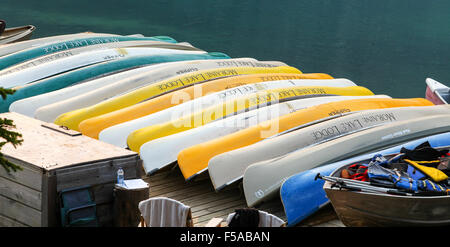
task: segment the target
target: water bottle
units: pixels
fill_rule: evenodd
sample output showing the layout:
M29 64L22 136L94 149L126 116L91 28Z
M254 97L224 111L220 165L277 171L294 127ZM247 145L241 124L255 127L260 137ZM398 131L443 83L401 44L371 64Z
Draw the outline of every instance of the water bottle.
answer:
M122 168L119 168L117 172L117 184L122 185L124 184L124 172Z

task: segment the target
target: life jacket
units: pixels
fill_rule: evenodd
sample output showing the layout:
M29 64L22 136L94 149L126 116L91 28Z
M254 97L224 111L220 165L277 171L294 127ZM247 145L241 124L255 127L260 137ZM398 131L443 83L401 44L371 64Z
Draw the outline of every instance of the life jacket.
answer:
M403 162L404 161L410 165L408 169L408 173L417 179L424 179L424 177L429 177L432 181L437 182L441 182L448 179L448 176L443 172L436 168L432 167L433 166L437 167L439 165L440 161L441 160L425 161L414 161L407 159L403 159ZM420 174L419 177L418 177L414 174ZM419 169L420 173L416 171Z
M369 167L365 164L352 164L354 165L350 165L348 168L341 171L341 177L343 178L356 180L363 181L369 181L368 172L367 168Z

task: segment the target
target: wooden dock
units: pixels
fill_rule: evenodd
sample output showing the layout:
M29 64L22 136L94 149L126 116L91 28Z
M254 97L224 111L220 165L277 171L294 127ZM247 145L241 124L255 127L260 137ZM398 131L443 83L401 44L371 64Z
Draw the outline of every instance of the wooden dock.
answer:
M213 218L222 218L225 220L230 213L234 212L235 209L247 207L245 200L244 195L240 186L235 186L219 192L215 191L207 173L201 175L194 180L186 182L177 166L173 168L162 171L150 176L144 175L142 179L149 183L150 189L149 197L168 197L179 201L191 207L194 224L196 226L204 226L207 222ZM331 206L327 206L314 215L297 226L328 226L335 227L344 225L338 219ZM286 221L286 218L280 198L276 198L257 207L259 209L275 215Z

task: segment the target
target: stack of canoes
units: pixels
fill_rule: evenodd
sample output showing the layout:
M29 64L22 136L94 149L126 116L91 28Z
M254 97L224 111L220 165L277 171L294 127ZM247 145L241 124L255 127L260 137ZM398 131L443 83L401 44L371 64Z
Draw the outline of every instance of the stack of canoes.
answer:
M450 126L450 106L436 105L424 98L393 98L387 95L377 95L368 89L346 78L337 78L325 73L309 73L279 61L262 61L252 58L232 58L223 53L206 51L166 36L123 35L99 33L77 33L29 40L0 46L0 87L15 89L15 93L0 102L0 112L11 111L63 126L108 143L138 152L143 161L144 169L149 176L165 167L177 165L185 179L189 180L207 171L216 191L242 182L247 206L254 206L280 195L290 225L295 225L327 203L320 181L314 181L314 173L331 174L338 163L378 152L387 154L398 151L399 147L427 139L437 146L448 145ZM430 94L443 91L430 89Z

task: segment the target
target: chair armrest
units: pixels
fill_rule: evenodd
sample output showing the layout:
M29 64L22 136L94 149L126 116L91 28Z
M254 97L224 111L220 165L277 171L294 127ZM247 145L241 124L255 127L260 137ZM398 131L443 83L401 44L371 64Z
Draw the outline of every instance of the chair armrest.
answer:
M69 217L70 213L72 213L79 210L87 208L94 207L95 209L96 205L95 203L90 203L92 204L89 204L73 208L69 209L66 211L65 216L66 222L69 222Z
M95 207L97 205L94 203L90 203L92 204L88 204L73 208L68 209L66 213L66 215L67 215L75 211L76 211L87 208L91 207Z

